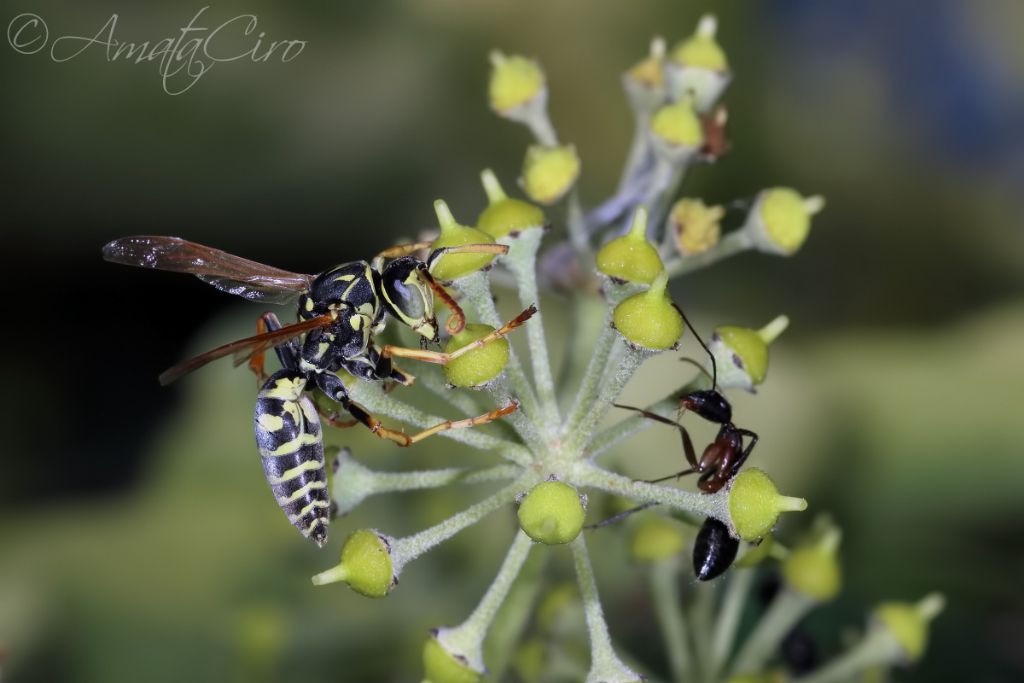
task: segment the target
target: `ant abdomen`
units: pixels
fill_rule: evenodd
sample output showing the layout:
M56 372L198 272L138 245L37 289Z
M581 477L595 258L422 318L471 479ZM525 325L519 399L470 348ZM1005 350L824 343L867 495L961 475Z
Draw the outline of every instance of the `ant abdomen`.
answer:
M701 581L707 581L718 577L728 569L735 559L738 551L739 541L731 536L726 526L716 518L708 517L703 524L695 540L693 552L693 567L697 579Z

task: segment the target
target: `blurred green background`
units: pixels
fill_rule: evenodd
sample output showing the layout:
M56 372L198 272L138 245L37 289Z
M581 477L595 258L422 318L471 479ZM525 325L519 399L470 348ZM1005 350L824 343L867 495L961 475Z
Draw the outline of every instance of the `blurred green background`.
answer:
M100 262L100 245L128 233L174 234L303 273L368 254L433 224L432 199L445 197L457 217L469 222L485 204L477 173L489 165L510 188L529 140L526 131L498 119L486 108L487 53L493 48L537 57L548 71L554 125L581 150L584 202L597 203L613 189L633 127L618 76L645 54L652 35L683 38L703 11L713 10L737 80L727 94L733 151L724 161L691 173L683 192L720 203L783 183L829 199L806 247L792 260L746 254L675 284L676 299L705 328L722 322L759 326L780 311L791 315L792 327L774 348L769 381L757 396L735 396L738 422L762 435L756 458L783 486L833 514L844 528L844 595L811 621L826 656L880 599L915 599L936 588L950 598L925 661L898 680L1010 681L1024 678L1024 548L1024 461L1018 417L1024 405L1024 200L1024 4L1017 2L679 2L337 2L301 7L254 0L220 3L206 12L206 26L254 13L268 38L309 41L294 62L220 63L182 96L164 93L156 64L110 63L96 46L64 64L3 48L3 223L11 323L3 338L3 461L0 484L0 671L12 681L418 681L419 645L428 627L464 619L495 571L514 526L512 514L500 513L409 568L390 599L370 602L341 587L313 589L307 577L331 564L346 530L371 525L398 536L426 526L477 499L477 489L374 499L335 526L327 552L301 542L267 497L251 437L252 376L217 364L167 390L156 386L155 375L186 355L251 332L258 309L182 276L125 269ZM140 42L175 35L201 5L64 1L5 3L5 22L28 11L45 19L51 35L92 36L116 12L118 38ZM641 648L649 604L615 533L591 541L614 637ZM329 436L381 470L471 462L473 456L441 439L406 454L355 430ZM656 427L629 444L627 451L661 453L621 464L630 475L655 476L679 467L677 435ZM644 370L626 390L627 403L660 396L682 380L672 358ZM638 653L656 672L664 665L655 650ZM555 573L569 574L563 553L554 551ZM225 46L252 46L235 35Z

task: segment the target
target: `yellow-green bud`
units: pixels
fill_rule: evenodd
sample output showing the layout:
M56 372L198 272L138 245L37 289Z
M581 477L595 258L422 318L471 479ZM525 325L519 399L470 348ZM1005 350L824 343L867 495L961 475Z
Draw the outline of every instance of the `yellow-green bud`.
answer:
M535 61L519 55L507 56L498 51L493 51L490 56L492 68L489 86L490 107L501 115L528 104L539 96L543 96L545 85L545 75L539 64Z
M717 23L713 15L705 15L701 19L697 29L693 35L677 44L670 53L669 59L681 65L696 67L717 71L727 71L729 67L726 55L716 39Z
M694 97L696 111L707 113L719 98L731 79L727 57L715 37L717 29L717 21L713 15L705 15L700 19L695 33L675 46L668 56L665 67L666 85L669 95L673 99L680 99L688 95Z
M836 596L841 588L842 578L841 568L838 561L838 547L840 539L840 531L832 526L818 539L812 543L794 548L783 562L781 566L783 577L790 587L818 602L827 602Z
M630 554L636 560L643 562L654 562L671 558L681 552L687 541L687 536L681 524L675 520L659 515L648 515L638 522L634 529L630 545Z
M703 141L703 127L689 97L685 97L678 102L662 106L654 115L651 122L651 129L657 139L670 149L679 149L691 151L699 147Z
M902 650L907 662L915 662L921 658L927 646L929 623L944 609L945 599L941 594L931 593L916 604L902 603L885 603L878 606L873 613L873 622L878 627L886 629Z
M764 471L756 468L747 468L742 471L732 480L729 490L729 508L732 525L736 536L747 541L754 541L767 535L774 526L780 514L786 511L801 511L806 509L808 503L804 499L780 495L774 483Z
M528 148L524 162L522 174L522 185L525 192L533 201L546 205L555 203L570 190L578 177L580 170L580 161L574 145L549 147L541 145L535 145Z
M778 187L765 190L760 193L749 216L745 227L757 248L764 252L788 256L796 252L806 240L811 226L811 217L823 209L826 201L820 196L804 197L791 188Z
M664 102L665 95L663 69L665 50L666 48L664 38L657 37L652 40L649 56L632 67L623 76L624 87L634 109L643 112L649 112Z
M342 548L340 564L311 578L314 585L323 585L340 581L344 581L355 591L368 597L378 598L385 597L395 582L390 554L390 539L374 530L363 529L352 532Z
M444 365L445 376L450 384L457 387L475 387L483 385L497 377L503 370L509 359L509 344L505 338L499 338L468 352ZM493 332L495 328L482 324L467 324L463 330L450 338L445 347L445 353L451 353Z
M627 298L616 307L613 314L613 322L616 329L630 342L640 347L653 350L664 350L674 348L683 334L684 326L682 317L667 294L667 275L663 270L654 280L648 290Z
M483 184L489 203L477 220L477 228L497 240L508 235L514 236L523 230L543 227L546 221L543 211L538 207L523 200L508 198L492 170L488 169L481 174Z
M720 222L726 212L722 206L708 206L698 199L681 199L673 205L668 220L669 229L675 236L677 249L684 256L702 253L717 244L720 238Z
M534 540L549 545L554 545L567 543L575 539L582 529L586 513L583 500L575 488L563 482L551 480L538 484L525 495L519 504L518 515L520 525L524 532Z
M596 264L598 271L610 277L626 281L650 284L658 274L663 271L664 267L656 248L646 239L648 214L645 207L639 207L635 213L630 231L624 235L611 240L600 249L596 256Z
M768 366L768 346L788 327L789 319L781 314L759 330L735 326L722 326L715 329L709 347L716 360L719 386L727 388L738 388L750 391L765 380Z
M477 229L458 224L455 220L445 201L439 199L435 201L434 206L440 228L440 235L431 245L432 250L447 247L456 247L471 244L490 244L495 242L489 234ZM469 274L487 266L495 258L495 254L483 253L446 253L437 258L431 266L431 274L436 278L443 281L453 280Z
M425 643L422 656L425 678L423 683L476 683L481 680L482 672L477 671L470 667L463 657L449 653L435 637L431 637Z

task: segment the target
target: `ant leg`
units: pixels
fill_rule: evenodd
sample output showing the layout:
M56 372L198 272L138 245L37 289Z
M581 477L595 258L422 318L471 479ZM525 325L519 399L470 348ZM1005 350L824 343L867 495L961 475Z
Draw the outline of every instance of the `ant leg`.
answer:
M699 465L691 439L685 427L677 422L668 419L649 411L631 406L616 404L612 404L617 407L638 412L648 418L677 428L680 433L685 456L691 466L688 470L683 470L675 474L652 480L645 480L645 483L659 483L674 478L678 478L699 471Z
M531 305L517 316L498 329L483 337L451 353L437 352L420 349L415 349L390 345L386 345L381 352L382 356L389 358L396 357L408 358L443 365L473 350L504 336L524 323L538 311L535 306Z
M601 521L582 527L585 529L591 530L614 524L619 522L638 512L642 511L659 504L656 502L648 502L632 508Z
M737 428L736 432L741 435L749 438L750 441L737 460L732 469L733 474L735 474L745 462L756 445L758 441L758 435L754 432L750 430Z

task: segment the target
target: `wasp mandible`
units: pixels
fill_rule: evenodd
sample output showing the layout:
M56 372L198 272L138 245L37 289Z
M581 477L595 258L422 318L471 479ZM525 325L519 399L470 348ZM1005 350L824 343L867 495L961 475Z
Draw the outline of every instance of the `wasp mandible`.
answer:
M464 420L446 421L412 435L384 427L378 419L352 400L337 372L343 370L359 380L392 381L408 386L415 378L397 367L391 358L404 357L442 365L505 335L528 320L537 311L533 305L490 334L452 353L375 344L374 337L384 329L389 316L421 335L421 345L438 342L439 332L433 306L435 294L450 310L447 329L452 335L464 329L465 317L459 305L430 274L430 266L445 253L506 253L508 247L496 244L472 244L433 250L424 262L413 255L431 246L428 242L403 245L384 250L371 260L343 263L316 275L292 273L172 236L134 236L113 240L102 249L105 260L128 265L192 274L216 288L252 301L275 303L297 302L298 322L283 326L272 312L259 317L256 336L228 343L168 369L159 378L164 385L217 359L233 354L236 366L248 361L261 380L254 416L254 427L265 476L281 509L304 536L323 546L327 541L330 503L327 487L320 417L308 392L316 388L377 435L406 447L438 432L487 423L517 410L516 403ZM283 368L267 377L263 371L263 355L273 347Z

